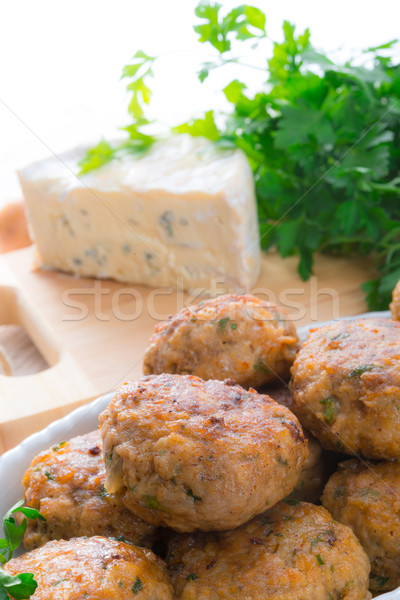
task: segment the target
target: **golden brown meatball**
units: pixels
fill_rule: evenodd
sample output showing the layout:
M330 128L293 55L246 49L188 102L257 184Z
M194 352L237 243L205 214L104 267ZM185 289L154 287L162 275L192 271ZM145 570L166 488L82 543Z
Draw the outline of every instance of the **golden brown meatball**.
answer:
M119 494L107 495L104 485L106 476L102 450L102 442L99 430L74 438L41 453L33 460L23 479L26 504L39 510L45 517L47 521L29 520L23 543L27 549L35 548L52 539L68 539L72 537L98 535L122 537L128 541L140 545L151 546L155 531L154 527L146 523L128 511L124 506Z
M393 320L398 321L400 321L400 280L396 285L393 291L393 295L392 302L390 305L390 308L392 315Z
M219 533L177 534L170 542L167 559L176 594L176 600L335 600L366 600L371 597L368 592L369 561L350 528L336 523L324 508L305 503L290 506L283 502L234 531Z
M365 463L353 459L339 464L339 469L329 480L325 488L322 498L323 504L332 514L335 519L351 527L361 543L371 562L371 568L370 589L376 592L391 590L400 586L400 464L395 462Z
M307 430L303 429L304 435L308 443L309 455L304 465L292 494L293 497L303 501L312 502L318 502L325 484L329 476L329 466L325 464L326 454L318 440ZM292 395L288 386L283 385L277 388L272 389L268 392L272 399L292 410Z
M400 324L388 319L359 319L351 321L342 321L312 330L298 355L292 368L293 407L300 420L321 442L326 448L351 454L356 452L373 459L400 458Z
M198 377L165 374L156 376L148 376L121 387L108 407L100 417L107 471L106 487L110 493L119 490L125 491L124 500L128 508L147 521L182 531L227 529L240 525L286 496L293 488L308 454L306 442L297 419L289 410L251 389L247 391L234 383L211 380L205 382Z
M38 585L35 593L31 596L31 600L131 600L136 597L142 600L173 600L173 590L167 574L164 563L149 550L102 537L98 536L89 538L74 538L68 541L63 540L53 541L10 561L2 568L13 576L26 571L33 574Z
M206 380L231 378L244 387L257 387L269 382L287 379L298 348L298 339L295 327L288 319L286 311L272 303L263 301L251 295L224 295L182 310L168 321L157 325L144 359L143 374L175 373L196 375Z

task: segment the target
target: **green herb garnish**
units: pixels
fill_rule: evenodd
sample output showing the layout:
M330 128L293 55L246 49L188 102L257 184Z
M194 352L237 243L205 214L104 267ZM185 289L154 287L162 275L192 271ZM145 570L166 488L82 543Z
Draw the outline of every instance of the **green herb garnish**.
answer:
M13 553L19 546L25 533L28 521L24 518L20 524L17 524L13 515L18 512L22 513L26 517L30 519L39 519L45 522L46 518L35 509L29 507L23 506L24 501L20 500L7 512L3 520L3 529L5 538L0 540L0 561L3 565L12 558ZM0 567L0 600L8 600L10 595L17 600L24 600L30 598L37 588L37 584L32 573L21 573L15 576L11 576Z
M318 555L317 553L316 558L317 562L319 566L321 566L325 565L325 562L319 553Z
M191 573L186 576L186 580L189 581L193 581L198 579L198 577L195 573Z

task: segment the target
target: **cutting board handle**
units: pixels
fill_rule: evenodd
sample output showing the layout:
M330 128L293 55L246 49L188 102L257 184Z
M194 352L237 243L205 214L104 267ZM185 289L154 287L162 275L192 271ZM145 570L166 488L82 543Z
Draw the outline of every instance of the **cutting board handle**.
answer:
M98 392L73 358L63 347L41 311L34 306L29 297L20 286L0 257L0 325L14 324L22 326L49 365L48 369L32 375L12 377L6 374L0 374L0 449L13 446L26 436L43 427L56 418L63 416L77 406L97 396Z

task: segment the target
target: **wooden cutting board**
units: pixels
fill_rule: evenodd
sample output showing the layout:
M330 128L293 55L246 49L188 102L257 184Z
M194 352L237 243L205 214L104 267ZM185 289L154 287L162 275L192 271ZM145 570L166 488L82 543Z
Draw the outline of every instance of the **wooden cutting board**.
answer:
M125 381L142 375L142 357L155 324L181 309L184 305L198 302L201 296L172 290L123 285L115 282L76 278L65 274L34 269L34 248L26 248L0 257L0 326L9 324L22 325L50 367L39 373L21 376L0 375L0 452L11 448L25 437L98 395L112 390ZM261 276L253 291L259 296L285 305L296 326L365 312L366 308L360 284L375 275L371 263L363 260L318 256L315 265L315 276L308 282L301 281L296 272L296 259L282 259L274 254L266 254L263 259ZM220 287L216 293L227 291Z

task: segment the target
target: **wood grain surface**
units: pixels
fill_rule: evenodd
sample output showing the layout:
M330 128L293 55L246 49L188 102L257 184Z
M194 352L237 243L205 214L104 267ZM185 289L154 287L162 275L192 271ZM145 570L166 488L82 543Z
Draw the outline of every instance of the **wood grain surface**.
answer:
M115 282L76 278L66 274L34 268L34 248L27 248L4 255L0 260L12 275L16 287L24 293L26 301L47 324L54 343L69 357L68 368L57 372L59 356L50 355L50 361L43 350L40 330L29 336L20 329L8 330L0 328L0 346L8 357L12 373L12 377L0 376L1 403L7 395L8 405L0 418L0 450L8 448L19 442L22 438L96 395L112 390L125 381L140 376L142 372L142 358L155 324L173 314L185 305L198 302L202 296L164 288L156 290L142 286L123 285ZM253 293L284 305L297 326L365 312L366 308L360 284L374 275L372 263L360 259L317 256L314 276L309 282L302 282L296 271L297 259L282 259L275 254L266 254L263 258L261 275ZM40 406L40 410L22 403L20 397L13 401L9 388L11 381L20 383L19 390L23 389L24 375L30 374L30 394ZM52 389L43 379L53 372ZM215 288L214 293L229 291L220 285ZM34 337L39 351L33 345L30 338ZM6 325L0 317L0 325ZM13 326L22 324L14 321ZM51 367L46 369L46 361Z

